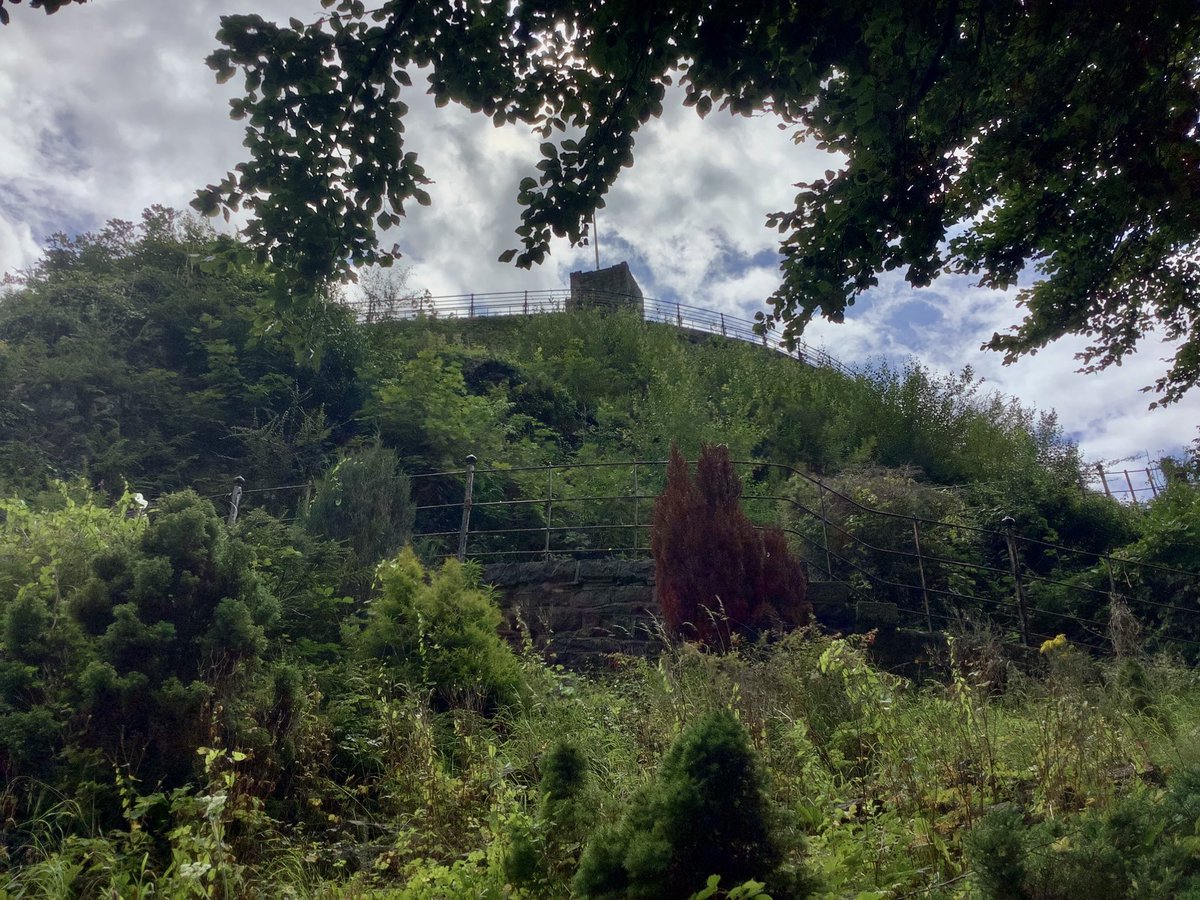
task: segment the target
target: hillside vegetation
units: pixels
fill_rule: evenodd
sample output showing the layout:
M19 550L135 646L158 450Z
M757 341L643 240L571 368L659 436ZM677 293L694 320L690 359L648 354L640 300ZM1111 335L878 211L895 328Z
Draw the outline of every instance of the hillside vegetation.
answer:
M629 897L1175 897L1199 890L1200 684L1184 660L1199 637L1200 493L1183 479L1143 511L1080 490L1077 452L1050 418L983 391L970 374L940 378L915 365L845 377L742 344L696 338L625 315L582 313L467 322L433 319L365 326L336 304L308 308L275 325L266 268L210 264L213 234L165 209L149 210L140 226L114 222L99 234L55 241L41 266L8 288L0 304L0 540L0 896ZM520 467L666 458L673 444L690 460L711 443L758 464L742 472L764 492L810 502L808 472L831 486L828 515L844 531L883 546L893 538L849 502L950 523L936 554L1002 552L969 536L1011 514L1021 535L1047 543L1028 568L1047 577L1033 605L1116 626L1083 649L1072 631L1014 659L981 604L966 609L918 684L870 663L871 635L836 637L813 627L751 641L723 633L726 653L665 640L657 659L615 658L605 672L569 673L496 636L501 614L477 564L437 560L432 543L409 547L416 506L457 502L465 455L496 471L480 482L482 497L518 498L539 476ZM1158 566L1121 570L1129 605L1109 603L1109 570L1052 549L1054 543ZM746 511L800 540L813 525L784 504ZM1001 590L986 570L972 580L932 570L926 576L966 593ZM863 554L861 591L897 575L896 563ZM233 526L223 518L235 474L250 491ZM573 486L603 495L607 470L578 468Z

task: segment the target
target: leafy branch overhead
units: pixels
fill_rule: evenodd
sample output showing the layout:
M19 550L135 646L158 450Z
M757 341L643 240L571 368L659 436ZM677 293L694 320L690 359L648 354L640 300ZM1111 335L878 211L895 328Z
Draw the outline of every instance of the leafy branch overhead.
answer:
M377 230L397 224L408 202L429 203L426 174L405 143L406 100L418 69L439 107L454 100L502 125L520 122L543 135L536 171L520 183L520 246L501 257L525 268L544 261L553 235L578 243L621 169L632 164L636 130L662 112L667 88L678 81L686 106L743 115L767 113L836 156L838 169L798 186L793 208L766 216L781 235L781 278L770 319L794 337L818 314L835 320L886 271L901 269L912 285L927 285L942 272L971 273L989 288L1019 286L1025 321L984 345L1012 360L1065 335L1086 335L1085 368L1117 363L1155 329L1180 347L1155 387L1164 403L1177 400L1200 379L1200 137L1200 7L1186 0L1144 4L946 0L803 4L734 0L704 2L387 2L369 11L360 0L322 0L325 17L281 26L251 15L224 17L210 64L223 81L243 72L246 95L232 102L234 118L246 119L249 157L222 181L201 191L194 205L209 214L249 208L248 236L264 256L294 272L303 284L348 274L353 265L390 262L398 252L381 248Z
M47 15L55 13L64 6L74 3L83 4L88 0L30 0L29 5L31 9L42 9ZM0 25L10 25L10 11L4 7L6 2L11 5L20 5L23 0L0 0Z

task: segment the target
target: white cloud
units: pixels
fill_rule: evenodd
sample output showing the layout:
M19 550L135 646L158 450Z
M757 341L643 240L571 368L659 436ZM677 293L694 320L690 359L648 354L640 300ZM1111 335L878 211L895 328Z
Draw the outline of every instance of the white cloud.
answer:
M243 157L241 126L226 116L238 79L219 87L202 61L213 48L220 14L251 11L276 19L297 14L295 0L211 0L199 4L114 0L67 8L51 18L26 10L1 32L0 86L0 271L31 264L48 233L92 229L111 217L134 219L153 202L184 208L197 187L220 178ZM830 157L808 145L798 146L767 117L744 119L713 112L705 121L679 106L677 91L668 96L665 115L638 134L635 167L624 172L599 217L602 265L629 258L647 295L746 315L762 305L777 283L777 234L765 228L765 213L792 207L796 184L830 167ZM1074 375L1076 343L1062 342L1009 368L978 348L982 341L1020 319L1010 295L970 288L964 279L945 279L918 293L892 277L853 308L842 326L816 322L804 338L852 364L881 356L895 361L911 354L941 370L971 365L993 385L1042 408L1057 407L1063 424L1093 456L1109 458L1182 446L1194 439L1199 398L1148 414L1148 396L1137 392L1164 368L1151 348L1101 376ZM501 251L517 245L516 183L534 169L538 139L517 127L495 129L487 119L454 107L435 111L418 78L411 94L407 139L435 182L431 209L415 208L393 236L414 268L409 283L437 294L554 288L564 285L570 270L593 267L593 249L555 244L549 263L530 273L496 261Z

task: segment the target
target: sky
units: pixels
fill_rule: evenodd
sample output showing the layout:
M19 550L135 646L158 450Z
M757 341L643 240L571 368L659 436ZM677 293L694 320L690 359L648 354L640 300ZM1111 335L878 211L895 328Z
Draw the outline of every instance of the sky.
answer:
M241 125L228 119L228 102L238 92L239 77L219 86L204 63L223 13L255 13L275 19L320 17L318 0L96 0L49 16L26 5L11 7L12 21L0 37L0 273L33 264L50 233L91 231L111 218L136 220L151 203L185 208L197 188L219 180L244 157ZM798 144L769 117L735 118L715 112L703 121L669 94L664 116L641 129L633 165L612 189L598 221L602 267L628 260L645 295L748 317L761 308L778 283L777 233L764 227L767 212L792 208L796 185L838 163L809 144ZM1013 294L974 288L966 278L944 276L927 289L911 289L897 275L859 299L842 324L814 322L803 338L851 366L914 359L944 373L970 366L989 387L1043 410L1056 410L1066 435L1079 442L1086 460L1105 462L1180 452L1198 436L1200 389L1167 409L1147 410L1151 396L1139 391L1163 372L1173 348L1152 341L1118 367L1090 376L1075 373L1084 339L1065 339L1009 367L979 345L1021 320ZM408 99L407 140L434 182L431 208L415 207L384 243L400 243L412 287L438 294L562 288L571 271L594 268L593 249L557 242L547 263L530 272L497 262L500 252L517 245L517 183L533 171L540 139L518 125L495 129L488 119L454 106L435 110L417 77Z

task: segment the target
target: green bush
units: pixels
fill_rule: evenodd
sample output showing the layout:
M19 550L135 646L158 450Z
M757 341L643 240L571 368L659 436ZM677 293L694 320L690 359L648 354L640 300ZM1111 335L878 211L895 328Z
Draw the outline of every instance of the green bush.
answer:
M398 455L392 450L375 444L348 455L322 476L317 485L313 501L304 520L308 530L327 539L346 543L360 567L369 568L399 550L410 538L415 512L410 497L410 480L400 469Z
M727 709L705 715L686 729L668 750L655 783L632 801L629 811L618 826L602 829L587 847L573 885L581 896L598 898L615 897L684 898L704 888L711 874L734 884L757 878L770 883L781 878L780 865L782 855L770 825L767 802L745 729Z
M1200 821L1200 770L1184 769L1173 779L1165 796L1158 800L1142 789L1125 796L1108 809L1090 809L1076 817L1029 823L1017 807L1007 807L988 816L963 840L981 893L990 900L1067 900L1078 897L1136 897L1148 900L1200 896L1200 863L1195 852Z
M520 665L514 653L497 633L502 617L488 589L480 584L478 568L449 560L428 577L411 548L406 548L397 558L380 566L378 577L380 593L371 605L368 622L359 637L358 648L362 658L380 661L413 687L430 690L439 707L476 706L491 711L519 700L521 681Z
M560 742L553 745L541 760L541 803L538 818L510 835L510 846L504 861L505 873L510 882L546 895L562 894L577 861L578 853L589 816L580 806L581 793L587 782L587 760L574 744Z

